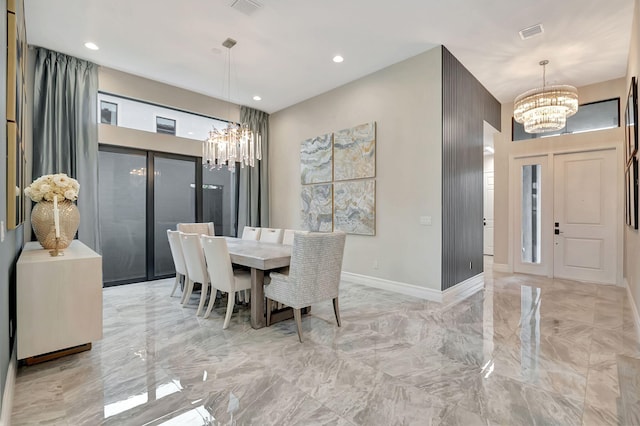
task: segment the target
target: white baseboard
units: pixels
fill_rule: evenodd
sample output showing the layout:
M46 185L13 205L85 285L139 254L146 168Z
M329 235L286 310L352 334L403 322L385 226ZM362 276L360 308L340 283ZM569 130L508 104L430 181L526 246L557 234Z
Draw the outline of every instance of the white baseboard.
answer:
M369 276L346 272L341 272L341 279L345 281L385 290L436 302L442 302L443 293L441 291L406 283L388 280Z
M634 319L635 326L635 330L640 340L640 316L632 293L628 282L626 278L624 278L624 284L626 288L629 301Z
M484 288L484 273L481 273L464 281L450 288L446 289L443 293L443 304L447 305L451 305L463 300Z
M508 273L509 271L509 266L508 264L504 264L494 263L493 266L493 271L500 272Z
M3 395L2 400L2 407L0 415L0 426L10 426L11 420L15 387L15 382L17 369L16 352L15 344L13 350L10 360L7 373Z
M436 290L411 284L400 282L369 276L346 272L341 272L341 279L345 281L385 290L436 302L440 303L453 304L468 297L478 291L484 288L484 274L482 273L468 279L444 291Z

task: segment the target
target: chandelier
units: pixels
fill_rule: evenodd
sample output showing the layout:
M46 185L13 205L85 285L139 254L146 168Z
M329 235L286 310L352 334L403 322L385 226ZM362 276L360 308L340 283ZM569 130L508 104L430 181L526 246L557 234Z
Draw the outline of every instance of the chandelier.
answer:
M546 86L546 66L550 61L544 60L539 63L543 68L543 74L542 87L530 90L518 96L514 102L514 119L518 122L524 124L524 128L527 133L539 133L559 130L565 127L567 118L575 114L578 109L578 97L576 88L568 85L558 85Z
M216 168L220 169L226 165L230 171L235 172L236 162L240 163L241 168L247 166L254 167L256 160L262 160L262 144L261 135L257 132L254 133L247 124L241 124L228 122L226 126L222 129L213 128L209 133L203 144L203 164L212 169ZM235 40L229 38L223 42L223 46L227 48L228 101L230 105L231 66L230 53L232 47L236 44Z

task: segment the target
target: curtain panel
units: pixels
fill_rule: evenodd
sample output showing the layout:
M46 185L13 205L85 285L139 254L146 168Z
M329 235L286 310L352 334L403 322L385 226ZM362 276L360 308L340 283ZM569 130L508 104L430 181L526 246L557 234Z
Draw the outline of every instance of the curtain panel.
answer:
M98 209L98 135L97 112L98 74L97 66L93 63L43 48L36 48L35 63L33 123L33 155L32 178L34 179L45 174L64 173L78 180L80 184L80 190L77 202L81 218L77 237L89 247L100 253Z
M264 112L244 106L240 110L240 122L248 124L251 131L260 133L262 140L262 160L256 162L255 167L235 168L239 171L238 188L237 221L237 233L241 236L244 226L255 226L268 227L270 223L269 212L269 194L268 159L269 115Z

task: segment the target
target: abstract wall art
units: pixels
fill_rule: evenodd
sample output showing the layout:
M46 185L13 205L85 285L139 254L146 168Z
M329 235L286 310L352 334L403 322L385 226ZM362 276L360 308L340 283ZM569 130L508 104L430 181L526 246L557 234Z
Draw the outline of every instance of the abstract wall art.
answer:
M333 169L332 154L332 134L328 133L323 135L308 139L301 143L301 151L300 155L301 163L301 183L304 185L318 183L331 182Z
M334 180L337 181L353 179L370 178L375 177L375 171L376 122L371 122L335 132L334 139Z
M375 179L360 180L345 182L338 182L334 183L334 229L344 231L349 234L370 235L375 235Z
M332 184L327 184L302 186L301 193L301 202L302 206L301 215L302 229L315 232L330 232L333 230L332 215Z

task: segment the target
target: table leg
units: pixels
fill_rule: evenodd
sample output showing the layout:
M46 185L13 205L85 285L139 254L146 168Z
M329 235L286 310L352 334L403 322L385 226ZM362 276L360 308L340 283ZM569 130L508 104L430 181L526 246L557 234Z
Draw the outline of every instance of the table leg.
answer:
M265 327L265 314L264 308L265 303L263 283L264 283L264 271L256 268L251 268L251 324L252 328L257 329Z

